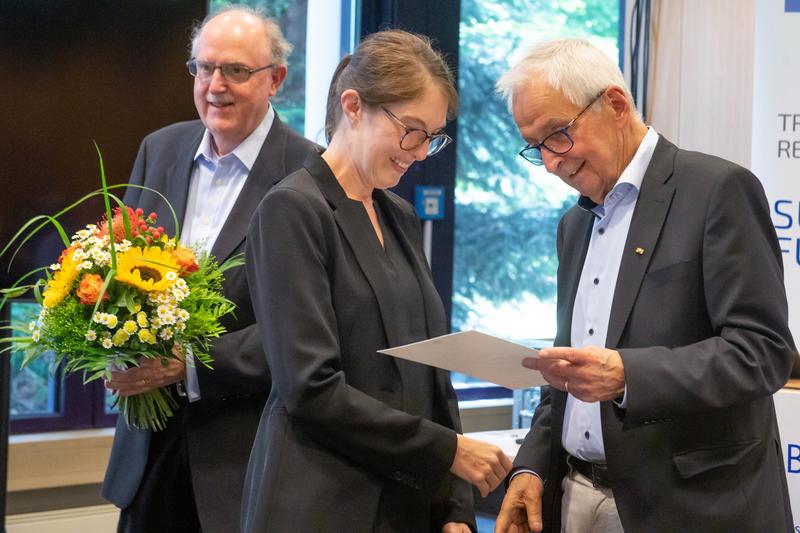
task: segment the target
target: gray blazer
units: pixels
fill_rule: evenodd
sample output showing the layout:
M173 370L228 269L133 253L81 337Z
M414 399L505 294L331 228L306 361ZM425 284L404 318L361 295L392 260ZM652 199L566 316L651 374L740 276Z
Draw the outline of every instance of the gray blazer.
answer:
M237 306L235 317L228 317L224 323L228 332L212 343L213 370L196 365L202 400L188 405L187 441L190 466L198 513L204 531L234 532L238 525L241 496L247 460L263 406L269 393L271 380L252 308L244 267L226 271L224 292ZM276 116L268 136L235 204L212 249L212 254L221 262L244 250L246 231L251 216L261 199L273 185L299 166L315 145L292 131ZM167 197L175 209L180 224L184 217L194 157L205 129L199 120L172 124L149 135L142 141L129 182L158 190ZM136 495L146 466L151 432L128 427L120 417L102 490L103 496L121 508L127 507ZM126 205L159 213L159 222L171 235L174 231L172 217L162 200L153 193L130 187L125 196Z
M242 527L244 532L391 531L414 532L439 531L448 520L474 524L470 487L447 472L453 461L460 424L456 398L447 372L376 353L378 349L399 344L390 278L379 259L382 250L362 203L349 199L319 154L312 154L301 168L272 189L254 214L247 240L247 275L273 378L273 387L261 421L248 468L243 505ZM375 190L373 197L411 262L422 292L428 336L446 334L446 317L422 251L420 224L411 205L390 192Z
M764 532L793 531L793 525L772 394L785 384L797 354L788 326L781 254L761 183L747 169L708 155L681 150L661 137L644 178L623 254L610 317L606 347L619 350L624 363L629 407L623 411L610 402L600 404L604 443L614 494L624 530L634 532ZM515 461L515 467L528 467L542 474L545 482L543 509L546 532L560 531L561 480L566 473L565 452L560 444L567 394L546 388L530 430ZM563 218L558 229L558 346L570 344L572 310L593 222L593 214L574 206Z

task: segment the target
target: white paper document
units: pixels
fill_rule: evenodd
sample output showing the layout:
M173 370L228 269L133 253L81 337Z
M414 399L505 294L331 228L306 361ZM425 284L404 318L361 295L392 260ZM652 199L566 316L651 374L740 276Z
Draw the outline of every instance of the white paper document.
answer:
M385 354L464 374L512 389L518 389L548 384L539 371L524 368L521 363L524 357L538 357L538 350L476 331L467 331L442 336L419 342L378 351Z

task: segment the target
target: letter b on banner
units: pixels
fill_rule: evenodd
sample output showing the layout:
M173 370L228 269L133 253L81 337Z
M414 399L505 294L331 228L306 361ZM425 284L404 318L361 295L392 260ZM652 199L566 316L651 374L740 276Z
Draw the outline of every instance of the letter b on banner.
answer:
M794 444L788 444L787 469L788 473L800 473L800 445Z

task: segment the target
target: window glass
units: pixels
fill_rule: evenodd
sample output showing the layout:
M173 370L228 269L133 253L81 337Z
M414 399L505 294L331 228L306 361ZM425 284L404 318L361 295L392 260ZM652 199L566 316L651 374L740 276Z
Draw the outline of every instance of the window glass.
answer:
M22 352L11 352L10 402L10 412L12 419L23 418L53 414L58 411L59 387L59 380L51 373L52 356L40 359L21 369L23 358ZM41 306L34 302L19 302L11 301L9 305L11 321L27 324L36 319ZM15 331L13 336L20 336L24 333Z
M535 167L517 155L524 145L504 101L494 91L496 80L521 58L521 53L535 41L568 36L584 37L603 49L617 61L619 57L619 0L462 0L459 51L459 91L461 103L458 125L452 325L454 331L475 329L527 344L545 344L556 335L556 228L561 215L576 201L576 193L541 167ZM475 380L458 374L453 376L457 388L463 388Z

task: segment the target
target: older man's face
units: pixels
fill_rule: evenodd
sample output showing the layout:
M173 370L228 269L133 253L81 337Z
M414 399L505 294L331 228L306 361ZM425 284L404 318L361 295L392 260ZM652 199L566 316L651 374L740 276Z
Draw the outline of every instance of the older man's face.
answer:
M212 135L216 149L222 155L230 152L252 133L264 118L269 106L269 98L275 95L286 74L286 67L280 66L253 73L247 82L236 84L226 79L218 68L209 80L194 79L194 100L200 118ZM207 24L199 37L195 51L196 60L212 63L217 65L235 63L254 69L268 65L272 62L272 55L268 45L264 27L258 19L246 13L234 11L217 16Z
M562 179L566 184L600 204L616 182L623 169L622 158L621 132L611 110L606 108L606 103L603 96L567 130L574 143L573 147L566 153L559 155L542 148L542 159L547 170ZM548 84L540 80L534 80L527 86L514 93L512 114L523 138L532 145L538 144L550 134L568 124L583 108L572 103Z

